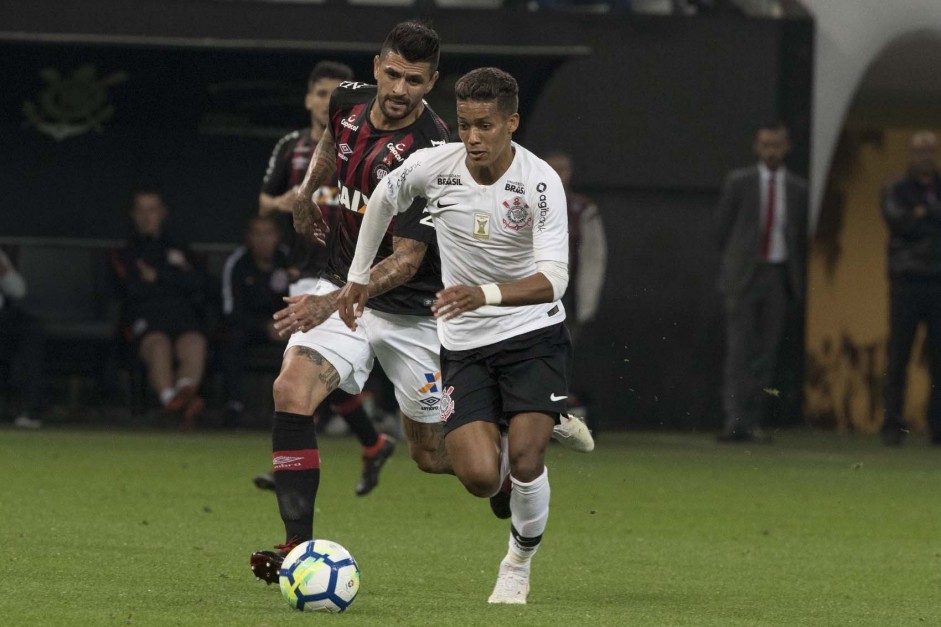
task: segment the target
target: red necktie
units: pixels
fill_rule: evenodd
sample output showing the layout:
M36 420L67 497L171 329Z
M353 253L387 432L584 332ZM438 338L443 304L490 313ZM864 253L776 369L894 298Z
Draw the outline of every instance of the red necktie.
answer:
M767 195L767 206L763 237L762 242L762 257L767 261L770 251L771 235L773 230L775 215L776 193L776 175L773 171L769 177Z

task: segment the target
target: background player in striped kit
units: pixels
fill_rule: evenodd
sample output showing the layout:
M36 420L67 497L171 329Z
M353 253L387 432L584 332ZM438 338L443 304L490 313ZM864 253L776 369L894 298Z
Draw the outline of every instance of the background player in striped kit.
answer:
M327 261L326 246L321 242L296 234L293 228L292 208L298 189L306 174L316 147L329 123L329 103L331 94L343 82L353 79L352 69L347 65L333 61L321 61L315 65L308 79L304 106L310 113L310 127L289 133L278 142L272 153L259 196L259 214L275 217L280 222L283 241L290 246L289 270L292 280L290 295L303 294L313 289ZM357 495L366 495L377 485L381 468L394 451L394 441L390 436L378 433L373 422L365 411L359 394L350 394L342 390L334 390L327 400L331 411L342 416L363 446L363 471L355 489ZM312 197L328 221L336 220L337 190L336 185L325 184L314 190ZM275 490L274 473L265 473L254 478L255 485L262 489Z
M364 206L375 185L415 149L449 141L447 126L422 100L436 83L440 43L437 32L418 22L405 22L392 29L374 60L375 85L345 82L331 96L329 124L321 137L293 206L295 228L300 234L327 244L328 258L322 277L306 294L289 298L289 306L276 314L276 329L291 335L274 391L276 408L272 440L273 460L280 513L285 527L285 543L273 551L254 552L250 562L255 575L271 583L277 581L277 569L291 545L312 538L314 504L319 483L320 464L316 436L310 417L315 407L339 386L352 393L360 390L377 356L394 385L413 456L424 470L443 473L451 470L443 451L438 449L440 427L437 423L438 388L426 388L426 375L438 376L437 342L434 323L428 308L441 284L436 255L424 255L434 238L433 227L425 222L421 204L397 221L374 272L371 288L382 297L371 302L374 310L370 332L351 333L336 315L336 297L352 257ZM320 209L311 199L312 193L330 180L338 180L340 213L330 234Z

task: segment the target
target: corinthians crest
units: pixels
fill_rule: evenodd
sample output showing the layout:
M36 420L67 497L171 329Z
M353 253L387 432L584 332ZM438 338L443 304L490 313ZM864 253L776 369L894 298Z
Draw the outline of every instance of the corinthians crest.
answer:
M38 131L59 141L86 133L92 130L99 132L103 131L102 124L114 115L115 108L108 103L108 88L126 81L127 73L120 72L104 77L98 77L96 68L92 65L83 65L67 77L63 77L57 69L49 67L40 71L40 75L46 83L35 102L27 101L23 103L23 111L29 124L35 127Z
M528 206L523 198L519 196L515 196L512 200L504 201L502 204L506 210L505 216L501 219L504 227L515 231L518 231L532 224L532 217Z

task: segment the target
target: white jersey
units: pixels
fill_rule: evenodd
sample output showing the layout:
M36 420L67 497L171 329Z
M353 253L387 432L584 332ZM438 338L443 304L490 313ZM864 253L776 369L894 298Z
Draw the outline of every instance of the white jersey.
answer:
M408 208L415 197L427 198L426 211L436 230L444 286L513 282L535 274L537 261L568 262L568 229L565 193L558 175L547 163L516 143L513 161L501 178L492 185L480 185L474 180L465 164L466 152L462 143L449 144L417 151L379 185L371 197L366 215L390 217ZM484 306L446 321L438 319L438 334L442 345L449 350L464 350L488 345L561 322L566 316L560 301L521 306ZM368 282L368 262L362 263L359 246L348 280L364 284ZM372 260L361 232L364 256Z

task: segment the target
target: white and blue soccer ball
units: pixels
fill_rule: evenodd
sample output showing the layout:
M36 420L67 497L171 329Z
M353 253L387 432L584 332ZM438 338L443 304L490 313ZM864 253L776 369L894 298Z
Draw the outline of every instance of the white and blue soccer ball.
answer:
M304 611L320 611L337 613L345 611L356 598L360 585L360 571L356 562L349 552L340 544L327 540L318 539L304 542L295 547L285 558L279 572L279 583L282 594L286 602L293 608Z

